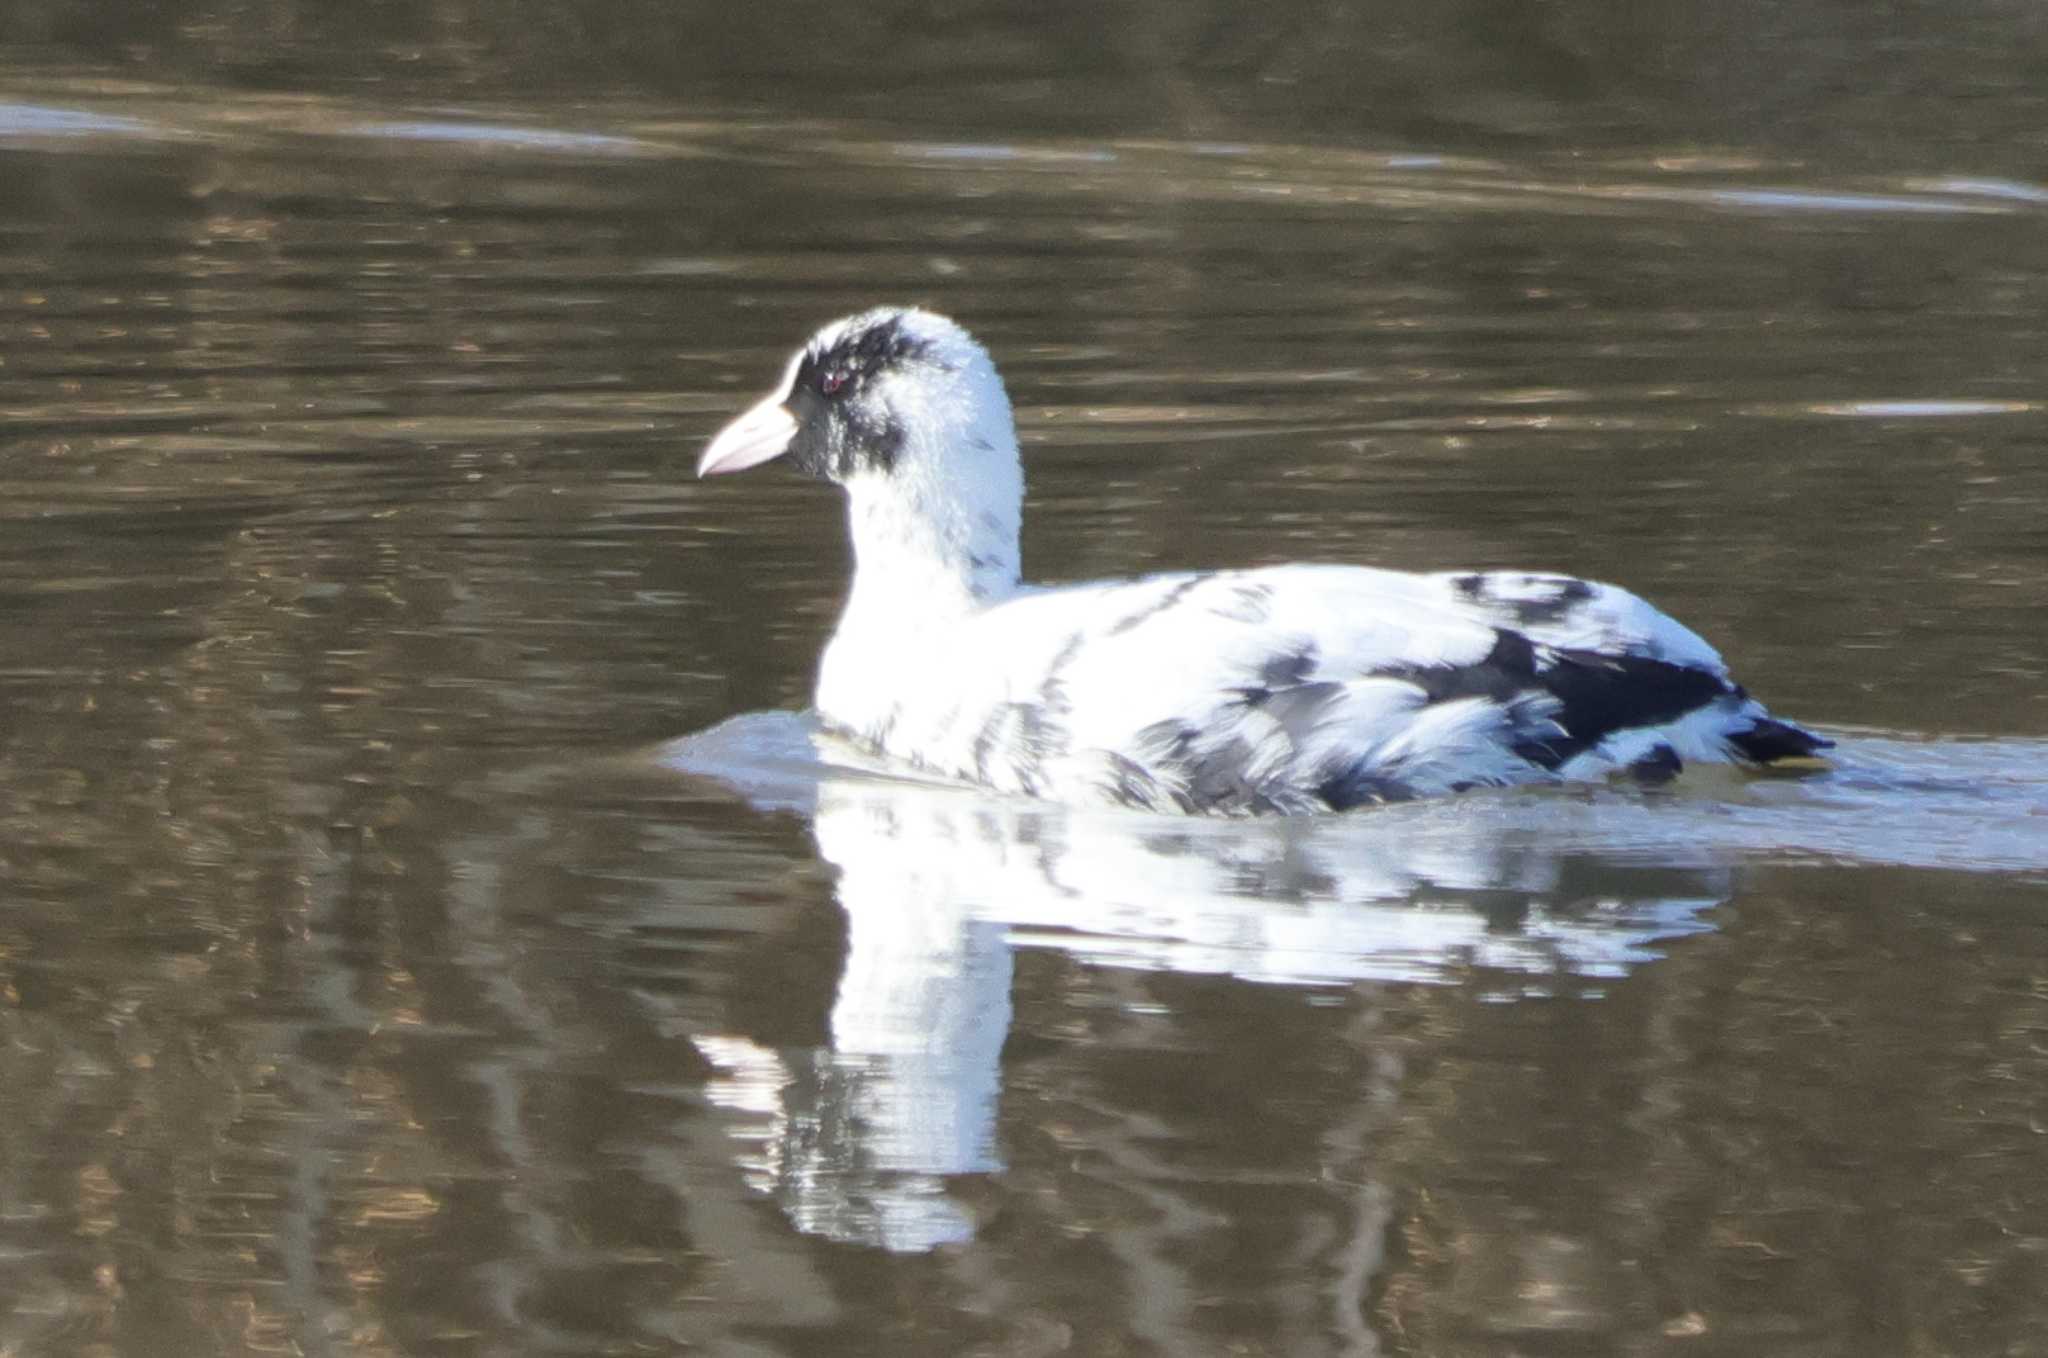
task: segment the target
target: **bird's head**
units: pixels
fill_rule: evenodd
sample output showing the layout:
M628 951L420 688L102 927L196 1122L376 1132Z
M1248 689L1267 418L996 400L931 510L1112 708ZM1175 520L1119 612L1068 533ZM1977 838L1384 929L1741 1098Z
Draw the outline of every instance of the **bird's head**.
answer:
M769 394L715 435L699 460L698 476L721 475L783 458L797 470L841 485L849 494L851 528L861 575L912 572L955 581L968 597L986 601L1009 591L1017 581L1022 475L1010 402L988 353L963 328L945 317L917 309L883 307L826 325L798 350Z
M961 327L945 317L915 309L882 307L823 326L789 361L781 379L767 397L722 429L703 452L697 468L700 477L736 472L782 457L805 474L845 484L866 476L973 475L987 472L976 453L1007 452L1014 459L1014 428L1006 394L987 352Z

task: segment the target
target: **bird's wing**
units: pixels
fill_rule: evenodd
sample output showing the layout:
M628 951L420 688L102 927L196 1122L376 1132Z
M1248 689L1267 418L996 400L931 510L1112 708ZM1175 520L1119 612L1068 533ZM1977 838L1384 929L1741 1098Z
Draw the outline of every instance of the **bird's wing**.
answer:
M1289 810L1384 799L1542 776L1624 730L1667 723L1730 692L1719 657L1698 637L1623 590L1558 576L1519 574L1414 575L1338 565L1174 575L1038 592L990 609L969 628L945 667L950 706L924 745L949 772L1036 794L1079 780L1118 800L1199 810Z

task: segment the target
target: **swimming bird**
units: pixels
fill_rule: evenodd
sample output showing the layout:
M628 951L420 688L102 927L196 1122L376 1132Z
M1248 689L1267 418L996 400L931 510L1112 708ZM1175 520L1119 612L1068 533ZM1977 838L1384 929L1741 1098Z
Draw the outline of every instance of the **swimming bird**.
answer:
M990 355L959 324L929 311L885 306L825 325L790 359L773 391L713 437L696 468L700 477L736 472L777 459L844 489L855 561L850 594L820 664L814 705L826 728L873 754L920 771L1048 800L1223 815L1318 812L1503 785L1603 778L1622 771L1661 782L1691 760L1762 764L1814 755L1832 742L1765 712L1701 637L1622 588L1551 573L1475 571L1416 574L1353 565L1311 564L1171 573L1049 587L1022 583L1019 540L1024 483L1011 404Z

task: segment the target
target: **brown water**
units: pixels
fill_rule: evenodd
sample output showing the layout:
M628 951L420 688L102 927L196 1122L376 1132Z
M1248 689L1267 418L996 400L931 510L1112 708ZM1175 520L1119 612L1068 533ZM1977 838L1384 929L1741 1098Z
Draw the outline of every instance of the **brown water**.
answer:
M711 7L383 5L339 21L293 5L149 10L122 24L46 3L0 17L0 1132L0 1354L2048 1353L2048 204L2039 16L1988 0L1967 6L1551 8L1241 16L1193 5L1016 24L949 11L729 17ZM1517 792L1290 825L1214 826L995 803L820 762L799 714L846 571L832 493L770 473L702 487L687 472L702 442L816 322L885 299L949 310L990 343L1017 399L1031 478L1026 569L1048 580L1309 557L1423 568L1541 565L1626 582L1715 639L1760 696L1842 740L1836 770L1799 779L1688 778L1668 794Z

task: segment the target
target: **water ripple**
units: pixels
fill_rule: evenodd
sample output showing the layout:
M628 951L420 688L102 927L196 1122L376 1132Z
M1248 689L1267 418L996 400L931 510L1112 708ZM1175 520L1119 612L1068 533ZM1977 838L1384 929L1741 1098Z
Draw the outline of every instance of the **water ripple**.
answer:
M342 129L345 134L421 142L444 142L556 152L588 152L612 154L641 153L657 150L652 144L634 138L511 125L442 121L438 122L391 122L358 124Z
M150 137L167 135L167 130L142 119L23 103L0 103L0 138L69 138L105 135L124 135Z

